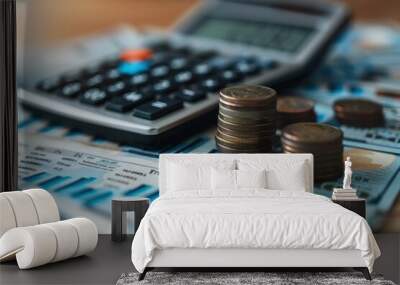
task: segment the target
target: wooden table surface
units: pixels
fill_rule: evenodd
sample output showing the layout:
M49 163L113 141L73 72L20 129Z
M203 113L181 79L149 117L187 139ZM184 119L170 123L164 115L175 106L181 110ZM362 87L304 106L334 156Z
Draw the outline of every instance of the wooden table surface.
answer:
M39 41L48 40L60 40L101 31L120 24L129 24L137 27L152 26L168 27L183 13L197 4L200 0L67 0L30 0L28 11L34 17L30 17L29 28L32 29L27 35ZM391 23L395 22L400 23L400 0L386 0L382 1L372 0L341 0L350 6L353 11L354 20L387 22ZM42 21L45 17L46 21Z

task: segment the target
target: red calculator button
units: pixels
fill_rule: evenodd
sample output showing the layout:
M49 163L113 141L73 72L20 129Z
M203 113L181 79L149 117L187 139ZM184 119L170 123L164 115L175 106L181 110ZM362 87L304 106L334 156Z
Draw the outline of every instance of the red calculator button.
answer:
M147 60L152 56L152 52L148 49L135 49L133 50L127 50L122 53L121 52L120 58L124 61L142 61Z

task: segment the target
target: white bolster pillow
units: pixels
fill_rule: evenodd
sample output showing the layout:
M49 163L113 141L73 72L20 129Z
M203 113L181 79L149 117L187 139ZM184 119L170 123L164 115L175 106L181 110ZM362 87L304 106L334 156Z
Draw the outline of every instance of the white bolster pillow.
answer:
M97 229L94 223L88 219L84 218L75 218L73 219L32 226L15 228L8 231L0 238L0 261L12 260L15 256L20 269L27 269L77 256L83 255L95 249L98 239L98 234Z
M18 225L16 225L16 221L11 205L8 199L7 200L4 196L0 195L0 237L6 232L10 229L14 228Z
M21 192L28 194L32 200L35 207L36 212L38 216L39 224L55 222L60 220L59 211L56 203L54 199L51 194L47 191L42 189L29 189Z
M51 194L44 190L40 189L28 189L30 190L6 192L0 193L0 237L10 229L17 227L23 227L58 221L60 220L58 208L54 199Z

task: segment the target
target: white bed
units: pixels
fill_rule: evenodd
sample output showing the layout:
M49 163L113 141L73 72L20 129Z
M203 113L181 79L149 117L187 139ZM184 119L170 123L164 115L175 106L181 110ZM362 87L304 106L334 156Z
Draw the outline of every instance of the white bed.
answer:
M321 196L312 194L313 184L313 164L312 155L262 154L207 154L197 155L167 154L160 157L160 198L153 202L137 230L132 246L132 261L137 270L142 273L141 279L149 269L156 267L306 267L349 267L360 268L368 279L372 270L374 261L381 253L367 223L363 218ZM256 175L259 168L267 169L266 176L267 185L262 188L238 188L232 189L228 187L216 189L207 181L215 177L210 177L207 167L227 169L238 169L243 174ZM195 177L188 170L193 167L198 167ZM240 178L235 176L238 184Z

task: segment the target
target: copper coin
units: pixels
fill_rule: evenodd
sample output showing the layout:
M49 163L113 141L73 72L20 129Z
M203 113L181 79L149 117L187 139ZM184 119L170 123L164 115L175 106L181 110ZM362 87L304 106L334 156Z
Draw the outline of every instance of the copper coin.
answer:
M300 144L307 145L307 144L314 145L342 143L343 134L341 130L335 127L325 124L305 122L301 123L297 123L286 126L282 131L282 137L289 141L296 142Z
M271 120L276 118L276 112L274 109L266 110L257 110L253 108L252 109L244 110L240 110L227 107L220 103L219 108L219 112L225 115L239 118L248 119L260 119Z
M383 114L383 110L382 105L373 101L364 99L340 99L342 100L337 100L334 104L335 113L339 113L346 114L350 117L357 116L355 117L361 116L366 117L373 116L377 114Z
M271 142L271 136L263 136L243 137L239 137L228 134L223 132L222 133L220 129L217 129L217 134L220 138L224 139L233 143L242 144L261 145L265 143L266 142Z
M239 123L235 122L235 123L227 121L220 113L218 116L218 125L221 125L232 130L236 130L239 131L243 130L252 131L261 131L274 130L275 128L275 123L269 122L271 123L249 123L245 122L243 123Z
M340 142L328 144L320 144L316 145L310 144L303 144L296 142L290 141L283 137L281 137L281 139L282 147L286 147L295 151L303 151L307 152L324 154L329 153L337 153L338 151L342 151L343 147L342 143Z
M311 100L299 97L289 96L285 96L283 97L279 97L277 100L277 111L278 113L289 114L302 114L310 112L314 112L314 102Z
M230 123L242 125L260 125L275 124L275 117L267 118L269 119L261 118L245 118L234 116L226 115L225 113L221 112L219 112L219 116L225 121L229 122Z
M220 99L226 102L231 103L235 105L255 106L259 106L265 104L269 104L272 102L276 102L276 91L273 89L268 87L257 85L239 85L225 88L220 91Z
M238 143L232 142L223 138L217 133L215 137L217 144L225 146L233 149L248 150L255 150L268 148L272 146L272 143L269 141L264 142L266 143L254 144L248 144Z
M240 130L240 131L228 128L225 128L227 127L220 124L219 124L217 128L222 132L227 134L230 135L240 137L245 137L264 136L268 136L272 137L275 133L275 130L266 130L254 132L253 130L248 130L244 129Z

